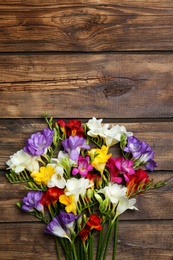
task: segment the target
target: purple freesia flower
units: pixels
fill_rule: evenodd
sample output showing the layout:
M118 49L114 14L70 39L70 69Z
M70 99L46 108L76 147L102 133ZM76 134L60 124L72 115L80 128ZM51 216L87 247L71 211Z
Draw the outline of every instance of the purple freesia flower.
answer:
M76 223L75 219L76 220L81 216L79 215L75 215L72 213L67 213L61 210L59 216L59 220L60 218L61 224L62 222L64 226L69 229L73 229L73 231Z
M78 168L73 168L72 173L74 175L78 174L79 173L82 177L86 177L88 173L89 170L90 172L93 168L94 167L90 164L89 163L90 157L88 156L84 157L80 156L78 158Z
M42 198L42 192L40 191L29 191L26 197L23 198L23 203L22 208L23 210L31 212L35 210L35 209L39 211L43 211L43 206L40 202Z
M70 137L66 139L63 142L62 140L62 144L64 148L64 149L68 154L69 152L70 158L74 161L76 161L77 160L80 153L80 150L83 149L90 149L90 147L86 142L86 141L83 137L75 136L70 136Z
M45 153L46 152L46 148L50 146L52 144L53 138L54 130L51 130L47 128L44 128L42 132L38 132L34 134L33 133L29 139L27 139L26 146L23 148L24 152L25 152L33 156L39 156Z
M145 151L145 143L140 141L140 140L133 136L129 136L127 140L128 140L127 147L124 148L124 151L129 153L131 152L134 158L139 158L141 155L143 151L144 149Z
M145 166L146 170L153 171L156 166L157 168L158 164L153 160L154 158L154 152L149 146L144 153L143 153L139 159L139 161L144 164L145 164Z
M154 158L154 152L151 148L147 143L142 141L142 143L140 140L133 136L129 136L128 139L127 147L124 148L124 151L132 154L134 158L139 160L140 163L144 164L146 169L152 171L154 170L154 167L157 167L157 163L153 160Z
M72 231L73 231L75 227L76 221L80 216L81 215L75 215L72 213L67 213L63 211L60 211L60 214L54 217L54 218L47 226L45 230L45 232L55 236L62 237L66 238L70 240L70 236Z

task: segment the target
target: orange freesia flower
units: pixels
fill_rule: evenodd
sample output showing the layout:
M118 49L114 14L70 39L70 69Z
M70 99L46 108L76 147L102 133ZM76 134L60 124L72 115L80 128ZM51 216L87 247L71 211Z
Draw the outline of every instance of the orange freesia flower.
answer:
M133 175L129 175L129 177L130 181L126 184L127 188L127 195L132 195L139 190L141 190L141 191L145 188L146 184L146 183L150 182L149 177L146 171L142 170L143 169L138 169Z

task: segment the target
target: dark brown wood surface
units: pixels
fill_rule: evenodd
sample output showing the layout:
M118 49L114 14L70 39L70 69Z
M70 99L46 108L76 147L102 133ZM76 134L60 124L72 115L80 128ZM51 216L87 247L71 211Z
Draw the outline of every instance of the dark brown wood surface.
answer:
M138 196L137 201L138 211L134 212L128 211L120 218L117 253L117 260L173 260L173 0L167 0L72 0L46 0L42 1L36 0L3 0L0 4L0 259L5 260L56 259L54 238L43 233L45 227L41 222L17 209L16 205L27 192L21 185L11 185L5 177L6 171L6 162L10 155L23 147L26 139L33 133L42 129L46 125L42 117L45 112L57 119L62 118L73 118L80 119L84 122L91 117L103 118L105 122L116 124L125 125L128 131L133 131L137 137L149 143L155 151L155 159L158 163L158 169L149 176L155 180L167 180L167 185L157 190L152 190ZM107 260L111 260L111 247L108 253Z
M104 0L98 1L49 1L51 2L37 0L33 1L12 1L8 0L0 4L1 11L0 16L1 21L0 40L0 52L13 51L60 51L114 51L121 50L125 51L130 50L173 50L173 35L172 31L173 21L173 4L172 0L167 0L163 1L159 0L147 1L140 0L128 1L117 1L119 0L109 1Z
M93 114L97 117L112 118L171 118L173 114L173 97L171 94L173 91L173 56L169 54L132 54L127 53L123 54L111 53L95 54L47 54L45 60L45 55L26 54L14 55L0 55L0 71L1 75L0 82L0 114L1 118L15 117L40 117L46 112L55 117L64 117L91 118Z

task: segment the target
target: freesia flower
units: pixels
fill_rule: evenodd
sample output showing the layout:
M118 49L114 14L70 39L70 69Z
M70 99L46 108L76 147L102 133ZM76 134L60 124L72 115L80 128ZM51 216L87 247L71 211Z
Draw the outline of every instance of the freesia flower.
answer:
M67 131L67 135L69 136L73 136L78 135L76 136L82 137L84 134L84 129L83 129L81 121L77 120L70 120L68 124L66 125Z
M78 235L79 235L80 239L84 242L88 239L89 234L91 230L90 226L86 225L85 226L81 231L80 229L80 231Z
M50 164L56 164L62 167L63 167L64 170L66 170L66 168L71 169L72 166L75 166L73 167L77 166L77 162L72 160L69 155L69 154L63 151L59 151L58 156L57 158L53 158L50 160Z
M61 259L61 249L63 250L66 259L93 259L93 247L96 240L98 245L96 255L97 259L106 259L108 250L109 243L113 234L114 246L112 249L112 260L116 257L117 230L118 224L118 216L122 214L127 210L138 210L135 206L136 201L135 196L151 188L156 188L164 185L166 183L160 182L154 184L146 172L139 167L144 166L148 170L152 170L158 165L154 160L154 152L148 144L134 137L132 132L128 132L124 126L107 124L102 124L102 119L91 118L83 127L81 121L75 120L71 120L67 123L63 120L59 120L53 123L53 118L48 119L46 115L44 115L49 128L44 128L43 131L33 134L28 138L24 148L11 156L7 162L10 173L6 176L11 183L27 183L26 189L31 189L23 199L21 203L17 203L18 207L41 220L45 223L49 223L46 228L45 232L60 238L65 238L70 241L56 238L56 246L58 259ZM109 151L109 148L119 142L120 153L115 159ZM98 233L103 229L99 236L94 240L94 233ZM117 152L117 148L111 150Z
M103 219L99 218L97 214L91 214L88 221L87 220L86 224L83 229L79 232L79 236L83 242L86 241L89 235L89 234L93 228L94 229L99 230L99 231L102 230L101 222L102 220Z
M121 214L125 212L125 211L129 209L132 210L139 210L133 205L136 203L136 199L135 198L131 199L129 199L125 196L123 196L119 198L118 204L116 208L116 213L115 218L116 218Z
M50 187L55 187L55 186L62 189L65 187L66 183L66 181L63 176L64 172L63 168L60 166L56 166L54 170L55 170L55 172L50 178L47 183L47 186Z
M89 165L90 157L88 156L84 157L80 156L78 158L78 166L77 168L73 168L72 170L72 174L75 175L79 173L82 177L86 177L89 171L90 171L94 168L93 167L90 163Z
M141 169L139 169L134 172L136 173L130 176L129 177L129 182L126 184L127 188L127 195L133 195L137 190L141 190L141 191L145 188L146 184L150 182L148 174L146 173L147 172Z
M129 175L133 175L135 172L135 170L133 168L134 162L130 160L125 159L122 155L121 157L117 158L113 158L111 157L108 161L107 166L109 167L110 173L110 177L111 181L119 183L121 183L123 179L122 178L121 176L123 175L125 179L126 182L130 181L129 180Z
M40 202L42 198L43 193L40 191L29 191L26 197L24 197L22 202L23 202L22 208L23 210L31 212L35 210L35 209L39 211L43 211L43 206Z
M127 145L124 149L124 151L129 153L131 152L134 158L139 158L143 152L144 152L145 148L143 144L145 144L140 141L140 140L133 136L129 136L131 137L128 137L127 142L128 140Z
M157 163L153 160L154 158L154 152L151 148L146 142L142 142L138 139L133 136L132 136L128 138L127 147L124 148L124 151L132 154L134 158L138 159L139 163L144 164L146 169L152 171L153 171L156 166L157 168Z
M89 154L91 158L91 162L92 166L102 174L105 168L105 166L108 160L111 156L113 154L107 154L108 150L108 147L107 147L103 145L100 150L99 148L97 149L92 149L87 153Z
M106 124L102 125L102 119L98 120L94 117L92 118L94 119L90 119L87 124L86 124L89 129L89 130L87 133L89 136L94 137L100 136L101 137L104 139L104 143L109 147L119 142L121 138L121 135L124 134L127 136L130 136L134 134L131 132L127 132L125 127L117 125L112 127L111 128L109 124Z
M75 161L77 160L80 153L81 149L90 149L90 146L86 144L86 140L82 137L74 136L70 136L70 137L66 139L63 141L62 142L63 148L64 146L65 151L69 153L71 159Z
M114 208L116 211L115 218L121 214L128 209L138 209L133 205L136 203L136 199L128 199L127 194L126 196L127 191L127 187L125 187L116 183L113 184L109 183L109 185L104 187L104 188L98 191L98 193L103 193L105 196L106 199L107 197L112 204L113 204Z
M67 123L63 120L58 120L57 122L61 130L65 135L65 136L69 136L67 137L78 135L76 136L82 137L84 134L84 129L83 129L81 121L77 120L69 120L69 123Z
M59 199L60 203L64 204L65 205L67 206L65 208L66 212L70 213L71 212L75 214L76 214L77 205L75 199L74 195L73 194L69 195L64 194L60 196Z
M40 132L30 135L32 136L28 139L27 140L26 145L23 149L25 152L33 156L39 156L47 152L47 147L48 147L52 144L53 138L54 130L51 130L47 128L46 128L41 132Z
M86 124L89 129L90 130L86 133L90 136L93 137L97 137L98 135L102 135L103 129L102 125L101 124L103 119L99 119L99 120L94 117L93 118L89 120Z
M54 168L50 165L45 166L47 167L42 166L41 168L40 166L40 170L39 172L35 171L34 170L31 174L31 176L37 184L42 184L47 185L48 183L48 182L52 176L55 172Z
M67 213L61 210L59 214L59 218L65 227L71 232L74 230L76 224L76 220L82 215L76 215L72 213Z
M69 239L71 242L70 235L67 228L62 221L59 215L57 215L47 226L45 230L45 232L50 234L53 235L60 237Z
M141 155L140 159L139 157L139 162L140 162L145 165L146 170L151 171L153 171L156 166L157 168L158 164L153 160L154 158L154 151L152 150L147 149L149 150L147 151Z
M92 186L93 186L93 183L91 183L90 184L89 179L86 179L82 177L80 179L72 178L68 179L66 183L65 193L67 196L72 195L74 196L76 203L78 200L80 194L83 198L86 194L86 190Z
M6 169L11 169L17 174L25 170L25 169L31 172L34 171L38 171L39 169L39 163L40 157L38 156L34 156L34 157L30 155L29 154L24 152L23 149L22 149L10 156L10 158L6 163L9 167Z
M67 133L66 132L66 122L63 120L61 119L57 121L57 123L65 137L66 137Z
M126 196L127 188L128 187L125 187L116 183L109 183L108 186L106 186L102 189L99 190L98 193L103 193L105 196L105 198L108 198L112 204L113 204L117 205L120 198Z
M41 200L40 203L48 207L51 203L54 204L58 201L60 196L63 194L64 194L64 190L57 187L51 187L53 188L48 188L46 192L44 192Z
M101 221L103 220L99 217L98 216L97 214L91 214L88 221L87 221L86 225L88 225L91 229L102 230Z
M125 136L131 136L134 134L131 132L127 132L125 127L123 126L122 126L117 125L112 127L109 129L105 129L104 127L104 139L107 146L109 147L119 142L120 142L122 134L125 134Z
M96 188L99 188L102 182L102 178L100 174L100 173L87 172L89 173L87 174L86 178L89 179L90 183L94 183L92 184L96 185Z

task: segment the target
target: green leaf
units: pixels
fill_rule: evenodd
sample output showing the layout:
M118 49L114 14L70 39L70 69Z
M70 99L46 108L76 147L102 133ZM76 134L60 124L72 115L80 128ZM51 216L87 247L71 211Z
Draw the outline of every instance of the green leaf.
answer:
M46 191L47 189L47 187L46 186L42 184L38 185L34 182L33 181L29 181L31 182L28 182L29 187L27 186L23 186L26 188L24 189L31 190L42 191Z
M127 138L125 134L124 133L121 135L120 142L120 148L123 150L127 143Z
M29 173L25 171L26 172L22 172L17 174L13 171L10 171L10 173L6 174L6 177L9 181L10 182L13 184L28 182L28 181L32 180L32 179Z

